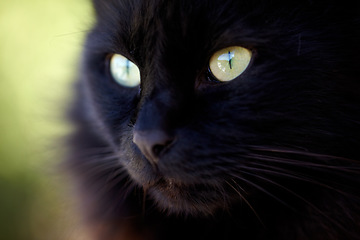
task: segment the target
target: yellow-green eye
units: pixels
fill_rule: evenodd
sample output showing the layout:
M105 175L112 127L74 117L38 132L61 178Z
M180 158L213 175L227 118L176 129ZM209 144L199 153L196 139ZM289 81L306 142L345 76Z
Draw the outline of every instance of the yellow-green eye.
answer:
M245 48L237 46L233 46L231 47L225 48L218 51L211 57L209 65L210 70L214 77L218 80L223 82L230 81L234 79L244 72L250 62L252 55L251 51Z
M116 82L123 86L128 87L134 87L139 85L140 83L140 73L139 69L135 64L125 57L121 55L117 54L115 54L111 57L110 64L110 71L112 76Z

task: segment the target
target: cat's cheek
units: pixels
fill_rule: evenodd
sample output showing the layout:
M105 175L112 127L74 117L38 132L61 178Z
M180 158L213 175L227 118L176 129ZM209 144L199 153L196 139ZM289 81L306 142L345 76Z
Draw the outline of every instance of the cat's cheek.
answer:
M120 144L121 147L118 152L120 164L123 166L134 182L143 187L154 184L158 180L154 170L150 163L143 157L130 141L126 141L125 140L126 144Z
M153 184L156 180L156 178L152 171L151 166L144 161L140 159L130 159L132 160L126 162L124 165L128 173L133 180L138 184L143 187Z

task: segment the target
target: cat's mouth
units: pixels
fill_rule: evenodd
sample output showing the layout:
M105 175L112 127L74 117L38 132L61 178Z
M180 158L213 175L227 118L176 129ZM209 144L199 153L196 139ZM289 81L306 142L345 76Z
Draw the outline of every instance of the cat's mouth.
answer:
M218 209L227 209L234 198L231 194L233 190L227 191L228 185L221 179L216 179L213 177L195 178L196 181L187 174L181 174L182 169L177 169L175 166L151 164L149 160L137 152L133 154L138 157L129 162L129 164L125 165L130 175L145 191L148 196L156 205L161 210L173 214L178 214L204 216L211 215ZM167 159L163 158L163 162L168 162ZM163 157L170 157L168 155Z
M157 183L152 185L147 188L151 198L154 199L158 206L163 210L165 210L170 213L190 215L208 215L213 214L216 209L225 208L227 205L226 197L222 195L220 189L214 186L205 184L186 184L173 179L161 178Z

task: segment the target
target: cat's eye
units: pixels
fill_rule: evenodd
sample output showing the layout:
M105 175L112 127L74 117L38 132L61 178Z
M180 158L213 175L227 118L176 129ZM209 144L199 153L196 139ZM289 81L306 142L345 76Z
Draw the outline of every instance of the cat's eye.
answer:
M140 73L139 69L135 64L125 57L119 54L113 54L110 60L110 71L113 78L117 83L125 87L134 87L139 85L140 83Z
M231 47L225 48L218 51L211 57L209 64L209 69L214 77L221 82L225 82L233 80L243 73L249 65L252 55L251 51L245 48L237 46L233 46Z

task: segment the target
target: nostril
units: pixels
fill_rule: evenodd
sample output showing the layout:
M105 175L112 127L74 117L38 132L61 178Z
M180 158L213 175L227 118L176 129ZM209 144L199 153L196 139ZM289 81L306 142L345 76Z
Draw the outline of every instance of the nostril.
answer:
M160 156L161 152L163 151L166 146L164 145L160 145L158 144L154 146L152 150L155 156Z
M172 139L165 142L162 144L156 144L155 147L154 145L152 150L156 156L160 156L163 151L172 144L173 140Z
M144 155L151 163L155 164L157 163L159 158L164 151L173 143L174 137L164 131L158 130L149 130L143 131L135 130L134 132L133 141Z

